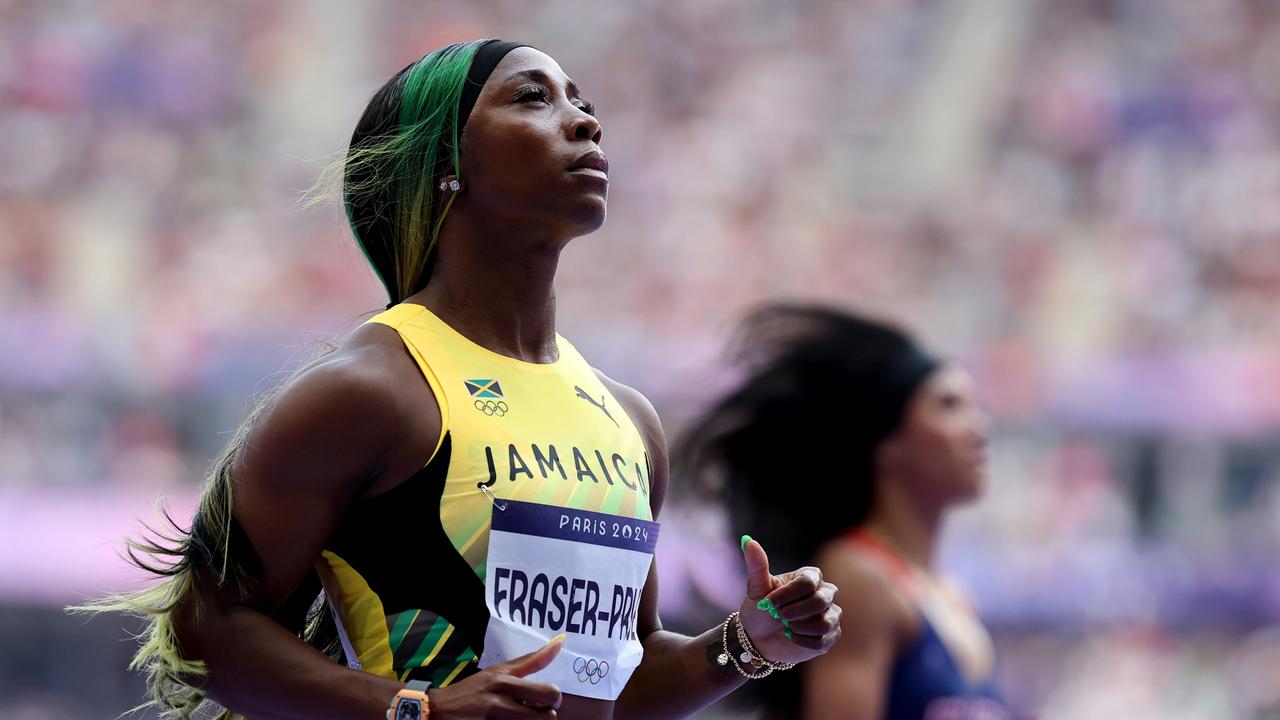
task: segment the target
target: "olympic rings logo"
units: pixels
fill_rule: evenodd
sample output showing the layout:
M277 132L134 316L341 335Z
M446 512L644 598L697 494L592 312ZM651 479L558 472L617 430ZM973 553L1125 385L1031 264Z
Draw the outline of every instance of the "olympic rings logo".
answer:
M507 413L509 408L505 401L482 400L478 399L474 401L474 407L486 415L502 417Z
M610 667L607 661L592 659L586 659L579 657L574 659L573 668L579 681L583 683L589 682L593 685L597 684L608 674Z

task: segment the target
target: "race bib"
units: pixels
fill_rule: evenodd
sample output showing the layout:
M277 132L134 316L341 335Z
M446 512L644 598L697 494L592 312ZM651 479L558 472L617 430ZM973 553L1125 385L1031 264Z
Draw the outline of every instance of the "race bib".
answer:
M568 634L561 651L551 665L530 678L555 684L564 693L611 701L616 700L644 654L636 630L640 598L649 572L660 525L651 521L546 505L507 500L494 507L485 576L486 603L490 614L480 665L481 669L535 651L561 632Z

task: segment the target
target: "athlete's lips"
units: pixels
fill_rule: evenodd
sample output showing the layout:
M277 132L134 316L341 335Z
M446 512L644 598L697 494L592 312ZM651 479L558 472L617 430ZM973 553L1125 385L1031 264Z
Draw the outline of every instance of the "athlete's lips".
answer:
M566 169L569 171L588 169L596 170L607 176L609 167L608 159L603 153L598 150L594 150L584 154L576 160Z

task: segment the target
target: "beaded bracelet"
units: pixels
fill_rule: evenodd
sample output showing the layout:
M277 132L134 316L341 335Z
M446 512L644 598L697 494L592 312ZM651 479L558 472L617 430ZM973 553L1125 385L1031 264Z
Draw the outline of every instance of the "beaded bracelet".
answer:
M795 663L774 663L764 658L763 654L756 649L751 642L739 617L737 624L737 636L739 643L750 655L759 658L761 663L773 670L787 670L795 667Z
M739 613L735 611L729 615L723 625L722 634L723 651L717 658L717 662L722 666L732 663L739 674L748 679L759 679L768 676L773 672L773 668L768 666L763 659L746 649L746 644L742 645L743 649L741 656L741 661L757 669L754 674L750 674L744 670L737 657L730 651L728 641L728 628L730 623L736 620L738 621L738 638L745 634L741 627ZM763 671L758 669L764 667Z
M776 670L786 670L795 667L795 663L773 663L764 658L762 654L753 647L741 621L740 614L735 611L729 615L723 625L722 634L723 651L717 658L717 662L722 666L732 663L736 670L744 677L750 679L758 679L766 677ZM736 620L737 624L736 629L736 638L743 651L737 658L729 649L728 636L728 626ZM754 672L750 673L743 669L742 664L750 665Z

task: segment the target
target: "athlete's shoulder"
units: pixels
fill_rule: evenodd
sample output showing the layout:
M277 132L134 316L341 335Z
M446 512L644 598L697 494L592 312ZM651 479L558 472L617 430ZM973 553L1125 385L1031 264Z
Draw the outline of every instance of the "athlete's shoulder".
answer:
M614 380L600 370L593 367L592 369L605 387L623 407L644 440L651 464L653 489L652 504L655 513L659 510L665 497L668 480L668 472L669 460L665 436L659 416L653 405L644 394L630 386Z
M320 396L332 402L353 404L357 407L382 407L384 411L389 407L384 403L397 397L397 386L406 370L412 370L411 358L407 357L396 331L384 325L370 323L358 327L342 341L303 368L283 391Z
M626 410L642 433L655 432L660 436L662 432L660 419L656 410L650 401L639 391L632 387L615 380L596 368L591 368L601 382Z
M353 428L361 431L347 438L355 442L363 438L374 440L380 431L393 427L389 411L395 408L395 375L390 355L380 344L355 337L363 334L362 329L314 359L287 381L268 408L268 416L274 424L287 429L297 426L298 431L321 436L328 430L336 434L344 434Z
M912 609L903 605L882 573L844 537L835 537L818 550L813 562L821 568L824 579L838 587L835 601L845 609L840 618L841 640L831 650L806 664L805 703L812 709L806 716L813 718L883 717L888 710L890 679L894 661L910 632L904 618Z
M908 630L914 616L914 608L910 601L896 586L880 564L842 536L829 541L820 549L814 561L822 570L824 577L838 587L840 595L846 598L857 598L858 611L853 618L846 617L845 621L860 627L844 627L845 632L867 630L863 626L889 625L896 635Z
M393 328L367 323L299 370L278 392L266 408L255 432L265 442L260 444L283 462L297 462L300 456L317 456L335 464L348 457L362 469L371 463L384 464L392 454L398 455L407 431L415 430L421 418L432 414L420 412L423 405L435 402L429 391L422 391L422 382L415 366Z

